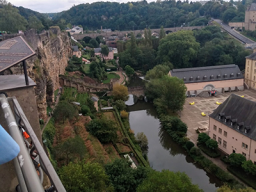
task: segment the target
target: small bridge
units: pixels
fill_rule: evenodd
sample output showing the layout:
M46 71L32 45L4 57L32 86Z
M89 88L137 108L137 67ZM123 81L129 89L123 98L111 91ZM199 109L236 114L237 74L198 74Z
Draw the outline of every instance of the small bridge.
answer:
M92 38L96 38L97 36L101 36L107 38L111 36L115 36L122 37L126 36L126 34L133 32L136 37L139 33L140 34L142 35L144 32L144 28L143 30L139 30L121 31L108 32L94 33L90 33L78 34L74 34L73 37L77 40L81 40L85 37L87 36ZM164 28L164 29L167 34L169 33L178 31L183 30L196 30L201 29L204 27L202 26L193 26L189 27L180 27ZM153 33L157 33L160 34L160 28L158 29L151 29L152 34Z

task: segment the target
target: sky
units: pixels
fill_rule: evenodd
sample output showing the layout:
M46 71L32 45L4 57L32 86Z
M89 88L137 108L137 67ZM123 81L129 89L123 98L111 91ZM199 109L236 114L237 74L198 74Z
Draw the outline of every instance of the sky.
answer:
M7 2L9 2L14 5L18 7L20 6L31 9L38 12L43 13L52 13L59 12L70 9L73 5L76 5L84 3L91 3L99 1L99 0L32 0L34 1L28 0L7 0ZM123 3L121 2L125 2L138 1L136 0L100 0L101 1L118 2ZM148 0L148 2L155 1L153 0Z

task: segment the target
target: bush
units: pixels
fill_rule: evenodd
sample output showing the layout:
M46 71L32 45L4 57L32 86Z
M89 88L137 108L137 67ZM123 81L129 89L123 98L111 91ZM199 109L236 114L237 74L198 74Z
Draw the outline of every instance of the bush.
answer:
M212 150L216 150L218 147L218 142L212 139L208 139L205 144L208 148Z
M127 108L126 107L126 106L124 101L122 100L116 100L118 101L114 101L116 102L114 103L116 107L119 111L121 111Z
M205 133L200 133L198 136L198 140L196 140L200 143L198 144L205 144L206 142L207 141L211 138Z
M187 125L181 121L178 117L168 116L163 116L159 118L161 119L160 120L162 125L164 129L168 132L168 130L170 131L181 132L186 133L187 131Z
M88 115L92 115L91 114L90 108L86 105L82 105L81 108L81 112L84 116Z
M219 157L220 155L221 154L217 151L210 149L204 145L198 145L198 146L204 153L210 157L215 158Z
M127 119L128 117L128 112L127 112L123 110L123 111L120 112L120 114L123 119Z
M218 166L216 166L213 162L211 165L210 163L209 170L212 172L210 173L216 174L216 173L218 170Z
M59 121L62 120L63 122L63 124L66 119L72 119L76 114L77 116L77 112L73 105L69 103L66 101L61 101L57 106L54 111L53 117L57 120Z
M196 147L192 147L190 150L190 154L193 156L200 156L201 154L201 150L200 149Z
M247 160L246 159L242 154L235 153L231 153L233 154L229 155L229 161L231 166L237 167L241 167L242 163Z
M247 174L256 175L256 164L255 166L251 160L247 160L249 161L245 161L242 163L242 167L243 169Z
M223 156L220 158L224 163L229 164L230 163L228 157L229 156L224 155L226 156Z
M186 147L189 152L193 146L194 148L194 143L190 141L187 141L186 143Z

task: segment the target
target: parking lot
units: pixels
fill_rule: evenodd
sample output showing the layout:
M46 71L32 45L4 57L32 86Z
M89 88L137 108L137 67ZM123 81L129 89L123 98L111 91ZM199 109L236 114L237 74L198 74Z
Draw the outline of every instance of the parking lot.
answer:
M201 128L205 128L205 132L208 132L209 118L208 116L213 112L213 110L220 106L215 103L218 102L223 103L229 96L231 94L236 94L240 96L244 95L244 98L251 100L256 102L256 91L247 89L247 90L235 92L229 92L221 94L216 96L204 98L202 97L194 97L186 98L185 104L184 105L183 110L180 115L181 120L185 123L186 123L188 127L187 136L192 142L196 143L198 135L196 132L196 129ZM195 104L190 106L189 102L195 102ZM204 118L201 114L203 111L206 115Z

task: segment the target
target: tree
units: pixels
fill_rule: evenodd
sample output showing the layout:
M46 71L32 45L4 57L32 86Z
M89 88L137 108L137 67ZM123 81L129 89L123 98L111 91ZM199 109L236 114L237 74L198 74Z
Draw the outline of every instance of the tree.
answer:
M249 161L245 161L242 163L242 167L243 169L247 174L256 175L256 164L255 166L251 160L247 160Z
M112 192L114 191L113 186L109 183L109 178L106 174L103 167L97 163L93 163L81 161L82 162L76 163L71 163L66 166L64 166L60 169L59 174L61 180L64 186L67 191L77 192L86 191L101 191Z
M166 75L159 79L153 79L146 83L146 96L154 100L154 105L155 105L160 108L167 110L168 109L172 111L172 112L176 112L182 109L185 102L185 99L186 87L184 83L181 79L175 77L171 77Z
M229 155L229 161L231 165L237 167L241 167L241 165L242 165L244 161L246 161L245 155L244 157L242 154L235 153L231 153L233 154Z
M100 119L93 119L86 127L89 132L100 140L101 143L104 143L115 142L117 138L117 132L116 134L117 128L115 124L116 123L111 120L107 119L104 117Z
M109 49L107 45L102 45L101 48L101 54L104 56L108 56L109 52Z
M228 186L228 185L225 184L223 185L219 188L218 187L217 192L255 192L255 190L249 187L237 189L238 188L233 188L233 189Z
M89 44L93 45L94 48L98 48L99 47L99 43L94 39L90 39Z
M211 138L205 133L199 133L198 138L197 140L199 144L204 144Z
M138 192L147 192L151 191L166 192L174 191L175 192L184 191L197 192L201 192L204 190L198 189L200 188L196 185L192 184L190 179L185 173L175 172L177 173L167 170L163 170L160 172L152 170L149 174L148 176L137 189Z
M160 40L166 36L166 34L164 30L163 26L161 26L159 37Z
M205 143L205 144L209 149L216 150L218 147L218 142L212 139L208 139Z
M113 87L113 89L112 94L115 100L121 100L126 101L128 98L128 88L126 86L118 84L114 84Z
M230 8L226 10L223 14L223 22L227 23L231 21L236 15L236 11L235 8Z
M66 119L71 119L78 114L77 113L76 109L73 107L74 106L66 101L60 101L56 108L55 109L53 115L54 118L59 121L62 120L63 122L63 124Z
M127 119L129 117L128 112L127 112L123 110L120 112L120 116L124 119Z
M134 73L134 69L128 65L125 66L125 71L128 77L131 77Z
M82 105L81 108L81 112L84 116L88 115L92 115L91 114L90 108L86 105Z
M138 169L133 169L129 166L132 164L125 159L116 159L113 163L105 165L105 168L106 172L110 179L115 189L115 191L122 192L132 191L136 191L138 185L142 183L142 181L146 178L149 171L149 168L142 167L140 166L136 168Z
M192 150L190 149L194 147L194 143L190 141L187 141L186 143L186 147L188 150L188 151Z
M65 159L66 161L66 166L70 161L70 160L74 159L78 156L79 156L81 161L86 152L86 148L83 139L79 136L74 137L76 138L68 138L65 142L58 145L54 148L54 153L57 159Z
M126 110L126 106L124 101L122 100L116 100L114 104L115 104L116 108L120 111L124 110L125 108Z
M178 117L165 115L163 116L161 116L160 119L162 125L165 130L167 130L167 132L171 131L180 132L186 133L187 131L187 125L181 121Z
M158 52L158 59L160 62L164 62L168 61L172 62L175 68L179 68L190 67L191 65L191 61L195 59L197 56L198 50L199 52L200 45L196 40L194 36L192 31L179 31L175 33L172 33L168 35L160 41Z
M153 79L157 79L163 77L165 75L167 75L170 70L170 68L166 65L156 65L155 67L147 72L145 78L147 80Z
M31 29L35 29L39 31L43 29L45 27L41 24L43 23L35 16L30 16L28 20L28 27Z
M146 136L143 132L138 132L136 136L136 140L139 145L141 149L144 154L148 151L148 140Z

